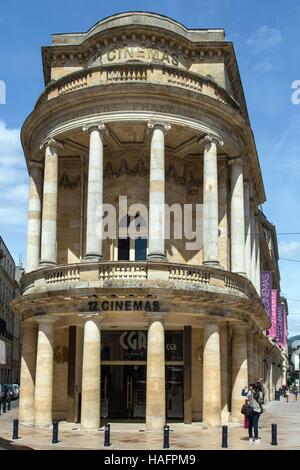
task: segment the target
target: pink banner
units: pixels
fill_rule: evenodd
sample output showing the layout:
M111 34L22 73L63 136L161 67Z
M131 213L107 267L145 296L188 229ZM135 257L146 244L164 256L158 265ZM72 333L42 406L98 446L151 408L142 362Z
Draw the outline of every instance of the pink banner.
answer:
M269 336L276 337L277 335L276 329L277 311L277 289L272 289L272 296L271 319L272 324L271 328L269 330Z
M287 348L287 316L285 308L285 305L284 307L284 332L283 347L286 348Z
M279 304L277 304L277 314L276 329L277 335L276 333L277 339L277 343L282 346L283 346L284 342L284 305L282 301L281 300Z

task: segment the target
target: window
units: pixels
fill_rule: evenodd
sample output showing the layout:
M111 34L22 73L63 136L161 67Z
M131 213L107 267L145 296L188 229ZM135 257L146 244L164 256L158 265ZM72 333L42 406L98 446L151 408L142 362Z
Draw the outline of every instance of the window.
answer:
M135 244L135 260L138 261L142 261L146 260L147 256L147 236L137 238L138 239L134 240ZM138 230L144 230L146 226L145 220L141 217L140 213L137 213L135 217L135 225Z
M139 238L135 240L135 260L137 261L141 261L146 260L147 254L147 239L143 238Z
M143 236L136 239L131 239L130 237L124 238L118 238L118 260L130 260L142 261L146 260L147 256L147 237ZM145 222L138 212L135 217L135 227L138 229L137 232L142 228L146 227ZM120 223L120 228L128 227L130 223L130 217L128 216L122 219ZM130 250L133 249L134 253L134 257L130 257Z
M129 260L130 258L130 238L128 237L126 238L118 238L118 260ZM121 219L120 224L120 228L128 228L130 221L130 220L129 216L126 216Z

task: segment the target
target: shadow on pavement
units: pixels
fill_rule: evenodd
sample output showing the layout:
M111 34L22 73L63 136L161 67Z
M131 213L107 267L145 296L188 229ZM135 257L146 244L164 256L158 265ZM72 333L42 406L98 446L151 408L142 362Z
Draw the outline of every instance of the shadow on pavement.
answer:
M33 450L33 449L27 446L17 445L9 441L2 438L0 438L0 449L5 450Z

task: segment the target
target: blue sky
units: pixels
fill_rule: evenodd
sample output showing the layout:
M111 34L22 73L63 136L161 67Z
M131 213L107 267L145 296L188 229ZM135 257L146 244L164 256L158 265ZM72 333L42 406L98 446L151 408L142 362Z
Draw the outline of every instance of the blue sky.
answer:
M42 2L11 0L0 4L0 79L6 83L6 104L0 104L0 233L17 261L20 255L25 259L27 193L28 178L19 142L19 130L25 118L31 111L38 96L43 88L43 79L40 46L50 44L52 33L85 31L102 18L121 11L135 10L152 11L170 16L190 28L224 27L227 40L233 41L235 48L252 126L256 141L268 201L263 207L263 211L276 226L278 232L300 232L300 206L299 202L300 173L300 106L292 103L292 82L300 79L300 3L272 1L208 0L123 1L117 0L104 1L98 0L46 0ZM282 292L289 300L290 313L289 320L289 335L300 333L300 294L299 289L300 263L281 260L280 264L282 283ZM300 235L278 235L281 258L300 260Z

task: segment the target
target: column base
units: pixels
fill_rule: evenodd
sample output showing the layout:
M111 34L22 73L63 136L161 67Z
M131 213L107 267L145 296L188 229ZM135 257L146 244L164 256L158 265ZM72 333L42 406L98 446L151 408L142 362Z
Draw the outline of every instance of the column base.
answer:
M250 280L247 276L248 275L244 272L235 272L235 274L237 274Z
M147 260L152 261L166 261L166 255L159 253L152 253L147 256Z
M103 256L99 254L95 253L86 253L86 254L83 259L84 262L85 260L91 262L98 262L102 260L103 258Z
M56 262L44 260L41 260L39 264L39 267L37 268L42 268L47 267L56 266Z
M208 261L204 261L202 264L203 268L204 267L219 269L224 269L220 264L220 262L219 261L209 260Z

